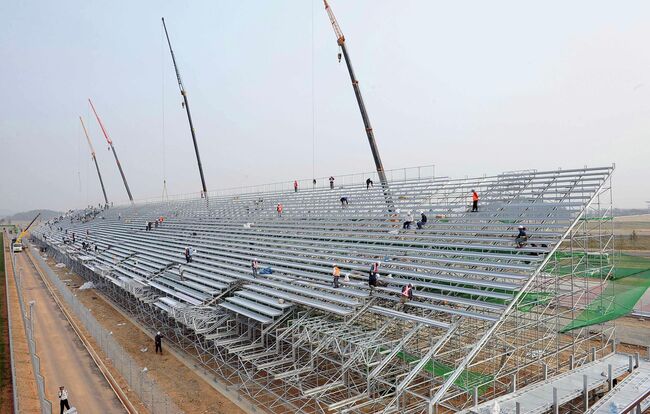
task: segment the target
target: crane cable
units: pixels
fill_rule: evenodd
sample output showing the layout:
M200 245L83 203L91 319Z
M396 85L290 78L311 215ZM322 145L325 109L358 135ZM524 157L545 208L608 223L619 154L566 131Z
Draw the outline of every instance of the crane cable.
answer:
M311 77L312 123L312 176L315 187L315 183L316 153L316 135L315 104L315 45L314 10L314 4L315 0L311 0Z
M166 182L166 145L165 122L165 66L164 62L165 58L165 40L164 29L161 25L161 98L161 110L162 114L161 118L162 122L161 128L162 140L162 170L163 180L162 201L168 198L168 194Z

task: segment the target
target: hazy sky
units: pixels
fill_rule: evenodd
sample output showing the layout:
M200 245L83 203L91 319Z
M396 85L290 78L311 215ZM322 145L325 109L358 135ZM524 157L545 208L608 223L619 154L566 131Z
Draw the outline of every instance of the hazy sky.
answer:
M89 127L110 200L123 203L127 198L117 168L86 101L91 97L115 144L136 200L161 195L164 175L171 195L201 190L191 140L169 53L164 43L160 17L165 16L191 105L209 190L310 177L321 176L373 170L373 163L345 65L337 62L337 43L321 0L231 1L7 1L0 2L0 151L4 173L0 183L0 210L16 211L37 208L67 209L101 201L101 192L78 118L81 114ZM643 207L650 198L650 46L650 1L592 1L498 2L334 0L330 2L345 34L386 169L435 164L438 174L453 176L493 174L508 170L569 168L616 164L614 197L617 207ZM316 163L311 161L314 140Z

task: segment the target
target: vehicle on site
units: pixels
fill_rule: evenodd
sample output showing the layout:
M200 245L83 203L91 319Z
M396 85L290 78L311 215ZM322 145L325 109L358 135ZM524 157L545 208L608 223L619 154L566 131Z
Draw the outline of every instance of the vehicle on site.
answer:
M32 225L37 219L40 215L40 213L39 212L36 216L29 224L19 235L17 238L12 239L12 250L14 253L18 252L22 252L23 250L22 238L24 237L29 229Z

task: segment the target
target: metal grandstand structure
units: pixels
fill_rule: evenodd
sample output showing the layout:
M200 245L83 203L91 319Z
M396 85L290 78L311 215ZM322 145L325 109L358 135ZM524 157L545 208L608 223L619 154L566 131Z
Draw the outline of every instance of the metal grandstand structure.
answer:
M211 370L219 380L267 412L413 413L455 412L566 371L613 352L614 326L605 324L566 330L582 308L594 301L612 271L613 234L611 176L614 167L546 171L522 171L475 178L418 177L390 182L395 211L387 210L381 189L354 183L335 187L307 186L295 192L288 183L284 189L211 196L209 205L201 199L143 203L98 211L81 210L41 225L33 234L55 256L95 284L111 300L153 330L161 330L178 346ZM423 212L429 217L423 228L404 228L405 217ZM383 287L368 287L368 268L377 261ZM400 289L409 282L415 286L413 300L400 304ZM339 265L345 278L340 288L332 287L332 263ZM529 239L522 248L513 242L519 226L526 226ZM479 212L469 211L472 188L481 195ZM250 266L253 257L261 262L262 273L253 278ZM182 254L186 246L197 249L190 264ZM146 223L164 217L162 224L146 231ZM280 215L275 208L279 202L285 207Z

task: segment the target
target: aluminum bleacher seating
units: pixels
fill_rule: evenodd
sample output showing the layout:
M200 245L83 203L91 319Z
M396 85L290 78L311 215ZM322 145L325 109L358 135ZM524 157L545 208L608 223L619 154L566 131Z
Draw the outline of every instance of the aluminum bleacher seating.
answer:
M401 381L413 381L412 369L426 356L440 355L439 360L461 369L464 355L442 351L453 334L469 348L502 319L510 304L528 289L529 281L536 276L610 175L612 168L586 168L573 170L531 171L465 179L431 178L389 182L390 201L379 184L367 189L365 184L278 191L257 192L120 206L89 214L89 210L75 211L35 229L34 235L68 258L82 253L81 242L90 243L91 269L100 269L110 283L155 308L170 319L191 327L207 342L272 375L275 380L295 385L302 381L313 386L301 388L305 398L315 398L336 409L361 410L395 402L395 389L400 390ZM394 390L375 394L360 390L342 393L339 380L328 382L315 378L314 360L332 345L344 340L349 344L340 366L347 368L363 359L367 369L393 367L392 387L378 381L372 388ZM412 340L422 341L423 336L432 339L409 364L397 364L401 353L391 350L408 349ZM377 261L381 285L371 289L368 283L368 268ZM414 298L403 306L399 303L402 286L413 284ZM410 212L418 222L421 212L429 217L420 230L414 222L407 230L403 223ZM514 241L518 226L525 226L530 239L520 248ZM471 189L477 189L481 198L478 212L470 212ZM333 287L331 274L334 263L341 269L340 288ZM163 217L161 225L146 231L144 223ZM253 278L250 261L258 259L261 272ZM187 246L195 250L189 263L183 253ZM296 352L308 343L312 354ZM275 209L279 202L285 207L281 215ZM340 197L347 197L350 204L342 205ZM76 234L76 243L69 242L72 233ZM289 352L283 343L293 341Z

